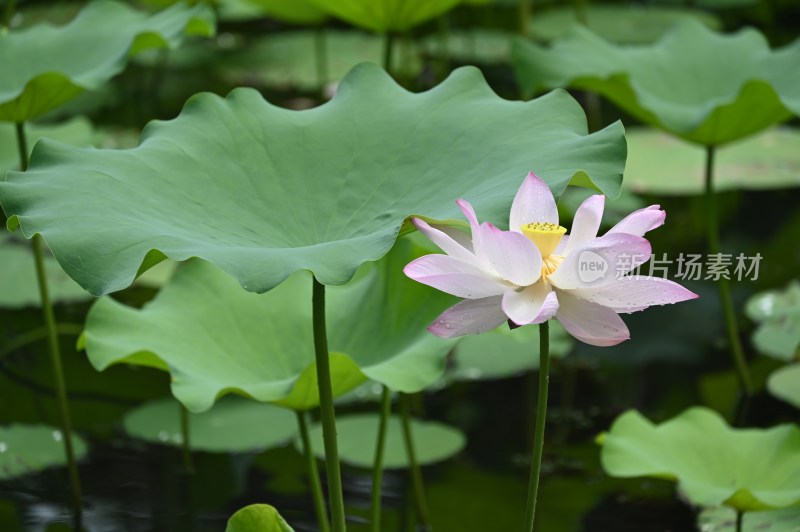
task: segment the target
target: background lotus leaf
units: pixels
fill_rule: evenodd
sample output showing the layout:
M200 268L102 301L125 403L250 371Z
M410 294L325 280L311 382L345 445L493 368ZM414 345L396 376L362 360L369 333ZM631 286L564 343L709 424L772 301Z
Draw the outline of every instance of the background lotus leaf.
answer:
M726 507L713 507L702 510L698 516L698 529L704 532L797 532L800 521L800 507L750 512L746 512L742 517L741 528L737 530L737 514L734 509Z
M432 35L420 42L421 48L424 53L434 57L445 58L466 64L485 64L510 63L511 55L511 44L515 34L507 31L477 28L475 29L463 29L448 31L444 38L440 35Z
M356 67L341 84L334 100L308 111L291 111L271 106L253 89L237 89L224 99L206 93L193 97L176 120L150 123L139 147L129 150L79 149L43 140L36 147L27 173L10 173L0 187L0 200L12 226L19 222L26 237L40 232L67 273L94 295L126 288L153 248L179 261L193 256L208 260L237 278L246 290L264 293L299 269L311 270L322 284L345 284L361 263L378 259L390 249L408 215L421 214L440 220L462 219L454 200L461 197L471 200L481 216L505 226L512 198L528 170L535 169L558 195L570 182L595 187L612 197L618 195L626 150L621 123L587 136L584 113L573 99L560 90L529 102L507 102L493 94L476 68L460 68L438 87L422 94L407 93L379 68L368 63ZM149 265L164 255L157 253L147 257Z
M0 120L16 122L27 121L54 109L85 90L97 89L124 68L127 58L149 48L174 48L181 43L185 35L211 36L214 32L213 15L209 8L200 5L191 7L179 4L153 15L137 11L122 3L110 0L90 2L70 24L60 27L42 24L27 29L0 33L0 57L6 58L0 83Z
M797 408L800 408L800 363L793 363L777 370L771 374L767 382L767 386L771 394L791 404Z
M696 20L713 29L719 29L722 23L714 16L702 11L689 9L620 4L616 5L604 5L592 4L584 7L587 19L587 25L590 30L603 38L616 43L650 43L660 38L677 23L690 19ZM532 16L529 24L531 36L535 39L546 41L552 41L563 37L580 24L575 7L570 5L555 7L537 12Z
M452 380L474 380L497 379L511 377L528 370L539 369L539 328L535 326L526 326L511 331L506 325L484 334L463 337L454 349L453 366L447 376ZM571 338L556 321L550 323L550 357L561 358L568 354L574 343Z
M264 504L254 504L241 509L234 514L228 522L225 532L294 532L274 507Z
M264 86L276 89L295 89L314 91L320 89L320 80L315 49L317 39L321 38L325 41L327 82L334 82L342 79L352 67L359 63L367 61L378 63L382 61L383 45L381 37L360 31L350 30L326 29L321 37L314 31L308 30L275 33L256 40L220 66L222 76L231 82L250 86ZM394 73L406 76L418 76L422 70L422 65L416 55L407 51L401 42L393 51Z
M630 411L620 416L602 439L601 461L606 473L616 477L631 477L648 476L676 479L681 492L694 504L708 506L727 505L743 511L784 507L800 503L800 428L790 424L776 426L769 429L736 429L729 427L720 415L709 409L696 407L688 409L679 416L656 426L636 411Z
M361 27L377 32L403 32L446 12L458 4L462 0L309 0L317 7L335 17Z
M322 22L327 18L325 12L317 7L309 0L244 0L257 7L266 16L290 23L297 24L317 24Z
M341 461L358 467L373 468L378 429L380 418L377 414L358 414L337 418L337 439L339 447L339 456ZM438 423L411 419L411 430L419 464L424 465L440 462L458 454L466 444L466 438L458 429ZM383 461L384 468L404 468L409 466L403 436L401 419L397 416L391 416L388 421ZM324 450L322 429L321 425L315 425L310 430L310 435L315 452L320 459L324 459ZM296 440L296 446L300 448L300 442Z
M0 263L3 269L0 278L0 308L17 308L40 305L40 297L34 259L30 243L25 240L7 235L0 234ZM93 297L70 278L52 257L48 256L45 259L45 268L51 299L55 303L82 301Z
M572 87L598 92L641 121L654 125L692 142L704 145L718 145L742 138L800 113L800 40L781 49L771 50L764 36L754 29L746 29L730 35L719 34L694 21L686 21L676 26L655 44L640 46L617 46L597 36L585 28L577 27L567 36L546 49L520 39L516 40L512 52L516 74L521 87L530 93L555 87Z
M93 145L95 140L95 133L89 120L84 117L77 117L60 124L50 125L26 124L25 133L28 149L32 150L36 142L41 138L48 138L77 146L84 146ZM0 181L4 178L7 171L19 169L20 160L16 136L15 126L10 123L0 122Z
M63 435L57 428L41 425L27 425L16 424L8 426L0 426L0 480L9 479L55 466L67 465L62 441ZM79 436L73 436L74 453L78 460L87 454L87 446Z
M782 360L789 361L797 358L800 347L800 282L792 281L785 289L767 291L753 296L747 303L745 310L749 318L760 324L752 336L752 340L759 352Z
M283 444L291 439L297 432L297 422L292 412L279 407L242 398L228 397L220 401L209 411L199 414L189 414L190 442L192 450L221 453L233 452L244 453L260 451ZM129 435L153 443L181 447L183 443L180 410L182 406L171 397L145 404L128 413L123 421L125 430Z
M688 195L701 195L704 191L704 150L665 133L650 128L627 128L626 135L629 147L629 154L625 171L625 188L638 193ZM726 145L716 151L714 185L716 191L747 189L757 190L800 186L800 153L796 148L800 142L800 132L797 128L777 127L737 142Z
M235 391L265 402L276 402L299 411L318 405L311 321L311 278L308 272L298 272L268 294L252 294L240 289L235 280L207 262L191 261L177 271L172 281L148 304L139 311L103 297L91 308L86 322L85 345L90 361L99 370L120 362L156 367L171 372L173 395L194 412L208 410L218 396ZM337 396L370 378L397 390L415 393L436 381L444 371L444 357L456 341L437 338L425 329L454 299L403 276L402 267L421 253L404 238L382 261L365 265L349 285L328 289L327 309L334 391Z

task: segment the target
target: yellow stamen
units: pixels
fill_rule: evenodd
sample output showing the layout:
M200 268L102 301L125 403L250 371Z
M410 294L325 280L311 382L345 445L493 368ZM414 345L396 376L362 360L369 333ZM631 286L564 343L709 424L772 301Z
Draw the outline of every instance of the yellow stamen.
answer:
M557 247L567 230L563 227L555 224L543 222L524 224L521 228L522 233L537 246L541 253L543 259L547 259Z

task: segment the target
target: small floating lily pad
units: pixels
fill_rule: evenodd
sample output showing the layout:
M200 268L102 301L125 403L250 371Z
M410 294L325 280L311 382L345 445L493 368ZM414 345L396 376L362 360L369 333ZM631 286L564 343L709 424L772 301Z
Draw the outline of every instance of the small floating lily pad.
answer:
M601 461L606 473L615 477L636 477L647 476L677 480L679 490L694 504L706 506L726 505L744 511L785 507L800 503L800 427L788 424L766 429L735 429L728 426L722 417L712 410L697 407L688 409L680 415L659 425L655 425L635 411L626 412L614 422L609 432L601 437L602 446Z
M61 27L42 24L26 29L0 32L0 57L6 58L3 74L0 78L0 121L21 122L31 120L57 107L86 90L97 89L124 68L129 57L149 48L176 48L187 35L211 36L215 31L212 12L207 6L199 5L190 7L180 4L153 15L136 10L121 2L102 0L89 3L71 23Z
M705 152L702 148L657 130L646 128L630 128L625 131L629 149L624 180L625 188L636 193L688 195L698 195L704 192L704 168ZM722 147L716 150L714 184L715 190L759 190L800 186L800 151L796 149L800 142L800 130L796 128L778 127Z
M189 414L190 444L193 450L209 452L252 452L261 451L287 442L296 434L297 424L294 414L286 409L238 397L228 397L219 401L211 410L198 414ZM149 442L180 447L183 442L180 411L182 406L171 397L146 404L130 412L123 421L126 432L132 436Z
M585 7L588 28L602 37L616 43L650 43L656 41L676 24L686 20L695 20L713 29L718 29L722 26L718 18L706 12L682 8L660 7L633 5L603 5L593 4ZM581 24L573 5L555 7L534 13L529 24L530 33L533 38L543 41L552 41L565 36L574 28Z
M768 389L772 395L781 399L800 409L800 363L795 363L777 370L770 375L767 384Z
M274 507L264 504L254 504L241 509L234 514L229 520L225 532L295 532L293 530Z
M337 432L340 460L354 466L372 469L374 462L376 441L380 418L377 414L359 414L337 418ZM457 429L440 423L411 419L411 430L419 463L425 465L447 460L460 452L466 444L466 436ZM401 420L399 416L391 416L389 420L383 459L385 468L405 468L409 465L404 444ZM309 431L315 453L320 459L324 459L324 445L321 425L315 425ZM301 443L296 440L295 445L301 449Z
M498 379L510 377L529 370L539 369L539 326L525 326L512 331L506 325L486 333L462 338L454 349L453 362L454 367L447 376L454 380L475 380ZM550 325L550 357L561 358L568 354L574 343L560 325L553 321Z
M4 480L43 470L47 468L66 465L63 438L61 431L53 427L41 425L25 425L16 424L8 426L0 426L0 480ZM86 455L87 447L84 441L77 435L73 435L73 446L76 459L80 459Z

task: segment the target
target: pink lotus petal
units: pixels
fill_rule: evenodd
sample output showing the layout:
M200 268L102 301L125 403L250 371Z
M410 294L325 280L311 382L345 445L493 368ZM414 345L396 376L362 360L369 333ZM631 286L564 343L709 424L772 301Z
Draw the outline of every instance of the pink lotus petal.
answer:
M556 318L566 330L570 334L579 340L590 345L599 346L611 346L616 345L630 338L630 334L625 324L614 310L573 296L559 290L558 295L560 306Z
M503 231L489 223L484 223L481 227L481 235L480 239L483 252L488 263L497 275L519 286L527 286L537 281L541 275L542 259L537 246L522 234L510 231Z
M633 269L649 260L651 253L651 246L646 239L625 233L614 233L590 240L570 253L548 279L558 289L569 290L607 285L628 273Z
M543 283L536 283L520 291L508 290L504 293L502 300L502 308L506 315L517 325L538 324L548 320L554 316L558 310L559 303L555 292Z
M570 232L570 240L563 250L563 254L566 255L597 236L603 214L605 201L605 196L601 195L593 195L586 199L576 211Z
M522 225L535 222L546 222L558 225L559 218L555 200L552 193L546 183L532 172L524 180L513 201L509 219L509 230L520 233Z
M437 224L433 224L431 227L444 233L451 238L457 243L466 249L471 253L474 253L471 234L457 228L449 226Z
M482 248L481 239L481 227L474 209L470 203L463 199L456 200L456 202L469 222L472 234L472 245L474 254L480 267L488 269L489 265Z
M495 296L481 299L464 300L446 310L428 327L429 331L438 336L448 338L486 332L495 328L506 322L507 318L501 308L501 296Z
M455 296L470 299L478 299L502 294L506 287L476 266L443 254L434 254L421 257L408 264L404 269L404 273L414 280Z
M629 313L642 310L653 305L659 305L672 304L697 298L699 296L676 283L659 277L624 277L604 286L585 288L569 291L573 295L612 309L617 312Z
M666 212L660 209L660 205L651 205L651 206L635 211L622 220L609 230L606 234L617 233L626 233L641 237L649 231L659 227L664 224Z
M476 260L473 253L455 240L448 234L427 224L424 220L417 218L412 218L412 222L417 228L422 233L437 246L448 255L454 258L467 262L473 262Z

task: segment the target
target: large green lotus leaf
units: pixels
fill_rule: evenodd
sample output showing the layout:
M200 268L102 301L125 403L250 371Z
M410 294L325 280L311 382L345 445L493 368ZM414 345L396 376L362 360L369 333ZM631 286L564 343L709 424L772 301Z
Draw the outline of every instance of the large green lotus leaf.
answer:
M327 17L326 12L315 6L311 0L245 0L260 9L262 13L272 18L295 24L318 24L324 21Z
M800 521L800 507L794 507L775 510L770 510L747 512L742 516L741 528L737 530L737 513L734 509L722 506L703 509L698 516L698 529L703 532L797 532Z
M265 402L276 402L299 411L318 405L311 318L311 275L300 271L266 294L253 294L242 290L234 279L208 263L196 260L179 269L169 284L142 310L129 308L109 298L99 299L86 317L85 346L91 362L99 370L120 362L152 366L171 372L173 394L192 411L206 411L220 394L237 392ZM362 383L368 377L399 391L419 391L437 380L444 371L444 357L456 341L433 336L425 329L453 299L404 277L402 267L421 253L404 238L383 260L365 265L349 285L328 289L327 306L329 345L332 355L334 393L338 396Z
M753 296L746 304L745 311L749 318L760 324L752 336L752 340L759 352L782 360L789 361L797 358L800 347L800 282L794 281L783 289L767 291Z
M646 128L629 128L626 133L629 149L629 155L625 171L625 188L638 193L689 195L698 195L704 192L704 169L705 151L699 147L657 130ZM800 139L800 129L784 127L778 127L722 147L716 151L714 185L716 190L765 189L800 186L800 153L797 149Z
M41 303L34 259L31 249L30 242L7 235L0 234L0 264L2 264L2 275L0 275L0 308L20 308L30 306L37 306ZM81 301L91 299L91 295L69 277L52 257L48 255L45 258L45 268L51 300L56 303L65 303Z
M794 425L782 425L767 429L735 429L728 426L722 417L712 410L698 407L688 409L678 416L660 425L655 425L634 410L620 416L602 438L601 462L606 472L613 477L633 477L648 476L676 479L679 489L692 503L707 506L727 505L743 511L784 507L800 503L800 429Z
M449 378L456 380L482 380L507 378L528 370L539 369L539 328L535 326L527 326L512 330L504 325L494 330L483 334L465 337L459 341L454 351L453 366L448 374ZM554 358L561 358L567 355L573 346L571 338L557 322L552 321L550 327L550 355Z
M800 409L800 362L785 366L770 375L767 384L768 389L772 395L781 399Z
M253 89L237 89L224 99L207 93L193 97L176 120L150 123L139 147L129 150L79 149L44 140L37 144L28 173L10 173L0 187L0 200L12 226L19 222L27 237L40 232L67 273L94 295L126 288L153 248L178 261L195 256L209 261L236 277L247 291L265 292L302 268L312 271L321 283L337 285L347 282L361 263L378 259L391 248L407 216L417 214L440 220L462 219L454 200L460 197L470 200L481 215L505 227L511 200L527 172L534 168L558 195L570 182L595 187L612 197L618 195L626 148L620 123L588 136L583 111L567 93L557 91L530 102L505 101L495 95L475 67L460 68L438 87L419 95L405 91L377 66L367 63L354 68L342 82L333 100L313 110L293 111L271 106Z
M0 481L39 471L50 467L66 465L62 433L57 428L41 425L25 425L15 424L8 426L0 426ZM81 458L87 454L87 446L79 436L73 436L73 444L76 460Z
M764 36L754 29L746 29L730 35L719 34L694 21L686 21L676 26L661 39L652 45L630 46L615 45L581 27L574 28L567 37L557 40L549 50L520 39L515 40L512 55L518 80L524 91L532 92L555 87L572 87L598 92L641 121L654 125L692 142L704 145L718 145L742 138L800 113L800 40L782 49L771 50Z
M698 10L632 5L602 5L594 4L585 7L588 28L596 34L612 42L624 44L636 44L651 43L659 39L677 23L687 20L695 20L710 28L721 29L721 22L715 16ZM536 39L549 42L567 36L572 29L580 25L575 8L563 5L540 12L536 12L531 18L529 26L531 36Z
M351 465L366 468L373 468L376 443L380 418L377 414L358 414L337 418L337 436L340 460ZM458 454L466 444L466 438L458 429L438 423L411 419L411 430L419 464L424 465L440 462ZM402 422L399 416L391 416L388 420L383 462L385 468L405 468L409 466L403 437ZM310 430L312 446L320 459L324 459L323 433L321 425L315 425ZM300 449L301 443L296 440L295 445Z
M238 510L229 520L226 527L225 532L294 532L294 529L289 526L274 507L264 504L254 504Z
M403 32L446 12L458 4L462 0L308 0L320 9L335 17L360 27L377 32Z
M43 24L23 30L0 33L0 56L3 60L3 74L0 78L0 120L16 122L27 121L54 109L83 91L97 89L123 69L129 56L149 48L173 48L179 45L186 35L211 35L215 32L212 13L207 7L177 5L154 15L137 11L122 3L110 0L102 0L89 3L70 24L60 27Z
M256 452L280 445L290 440L297 433L297 422L292 412L279 407L242 398L229 397L221 400L209 411L198 414L189 414L190 444L193 450L209 452ZM128 413L123 422L126 432L130 435L149 442L180 447L183 443L180 410L182 406L171 397L146 404Z
M320 86L320 77L317 70L316 44L317 32L308 30L276 33L261 38L248 45L246 49L236 52L220 68L225 79L236 84L262 86L286 90L298 89L308 91L318 90ZM321 37L325 41L327 81L341 80L352 67L362 62L381 63L384 43L381 37L360 31L348 30L326 29ZM412 77L422 72L422 65L416 55L404 53L401 42L393 51L393 64L397 65L395 72ZM410 56L410 61L403 61L404 56Z

